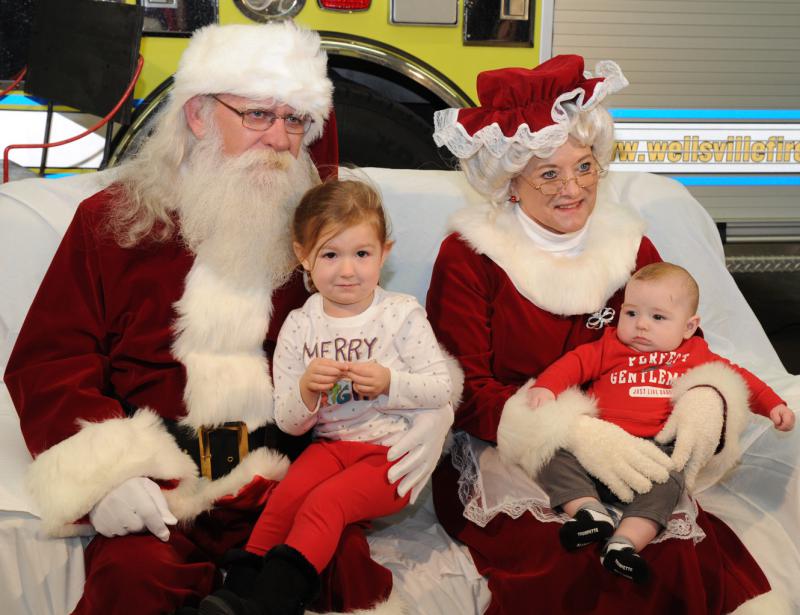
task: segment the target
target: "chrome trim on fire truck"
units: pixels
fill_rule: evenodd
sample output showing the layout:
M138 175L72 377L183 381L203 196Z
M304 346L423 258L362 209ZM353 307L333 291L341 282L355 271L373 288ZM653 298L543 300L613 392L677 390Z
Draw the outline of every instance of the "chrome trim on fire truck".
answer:
M509 46L533 46L534 35L533 31L534 21L534 0L473 0L464 3L463 32L463 44L468 45Z
M172 78L170 78L156 90L134 114L132 121L113 148L105 167L114 167L120 160L121 155L127 151L134 139L138 138L141 128L147 124L153 114L157 112L168 97L172 89Z
M434 94L450 107L465 107L474 106L474 103L464 91L435 68L397 48L365 38L329 31L320 31L322 46L329 54L361 59L390 69L410 79Z
M389 15L389 22L394 25L435 26L456 26L458 22L458 16L459 0L437 0L433 2L429 0L390 0Z
M305 6L307 0L233 0L234 4L241 13L250 19L261 22L267 22L275 20L284 19L296 16Z

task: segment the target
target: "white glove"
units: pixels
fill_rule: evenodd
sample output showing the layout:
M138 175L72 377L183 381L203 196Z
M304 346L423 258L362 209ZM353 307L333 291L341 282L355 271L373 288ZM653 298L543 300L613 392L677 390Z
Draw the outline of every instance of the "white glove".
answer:
M436 409L420 409L407 414L412 420L411 429L385 444L391 446L386 456L390 462L399 459L388 471L388 481L393 484L397 482L397 495L403 497L411 490L410 503L414 503L436 467L441 455L444 443L454 419L452 404L448 404L444 407Z
M718 392L710 387L701 386L689 390L681 395L676 404L664 427L655 437L657 442L666 443L675 440L672 460L676 470L683 470L687 487L691 489L694 485L698 473L713 456L720 441L723 424L723 401Z
M149 478L135 477L127 480L107 493L92 509L89 514L90 521L98 533L107 537L120 536L143 531L145 528L162 541L168 541L170 534L167 525L175 525L178 521L170 511L159 486Z
M589 416L581 416L575 420L566 447L577 459L585 470L606 485L622 502L631 502L635 492L646 493L652 488L653 483L665 483L668 479L672 464L670 458L653 443L625 432L622 428L609 422Z

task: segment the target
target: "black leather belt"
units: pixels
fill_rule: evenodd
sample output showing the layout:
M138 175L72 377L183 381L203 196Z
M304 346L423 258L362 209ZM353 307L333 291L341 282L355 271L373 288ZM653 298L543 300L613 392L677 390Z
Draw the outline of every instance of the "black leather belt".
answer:
M249 452L265 445L266 430L263 426L249 433L244 422L228 422L214 428L202 427L196 430L172 420L163 419L166 428L175 439L179 447L192 457L203 476L213 480L221 477L232 471Z
M251 451L264 446L287 455L292 462L310 441L310 432L301 436L290 436L281 431L273 424L267 424L248 434L244 422L226 423L219 427L210 429L202 428L199 432L174 420L162 418L163 423L180 448L191 456L203 476L213 479L226 475ZM111 394L119 402L127 416L132 416L138 408L125 399Z
M180 448L192 457L202 476L214 480L227 474L240 463L249 452L267 444L267 428L261 427L248 434L246 424L242 422L229 422L215 428L202 427L197 431L176 421L161 417L167 430L173 437ZM127 416L132 416L138 408L125 399L115 395Z

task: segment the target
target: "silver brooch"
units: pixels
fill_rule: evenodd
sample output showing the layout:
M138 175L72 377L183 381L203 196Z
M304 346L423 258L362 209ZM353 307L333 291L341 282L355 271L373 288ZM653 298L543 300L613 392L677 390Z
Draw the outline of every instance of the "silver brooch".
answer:
M586 327L590 329L601 329L611 323L616 313L614 309L610 307L603 307L588 317L586 321Z

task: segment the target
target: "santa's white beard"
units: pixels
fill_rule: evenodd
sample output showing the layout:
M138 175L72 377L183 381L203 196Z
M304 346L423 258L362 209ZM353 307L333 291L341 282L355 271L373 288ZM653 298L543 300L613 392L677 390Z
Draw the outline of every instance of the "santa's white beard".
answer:
M270 149L248 151L236 157L223 155L221 140L217 134L211 133L195 145L175 189L175 200L181 235L188 248L212 268L225 274L230 280L248 284L260 279L274 288L282 284L297 264L292 250L290 226L293 212L305 191L319 181L316 169L304 149L296 159L288 152L276 152Z

